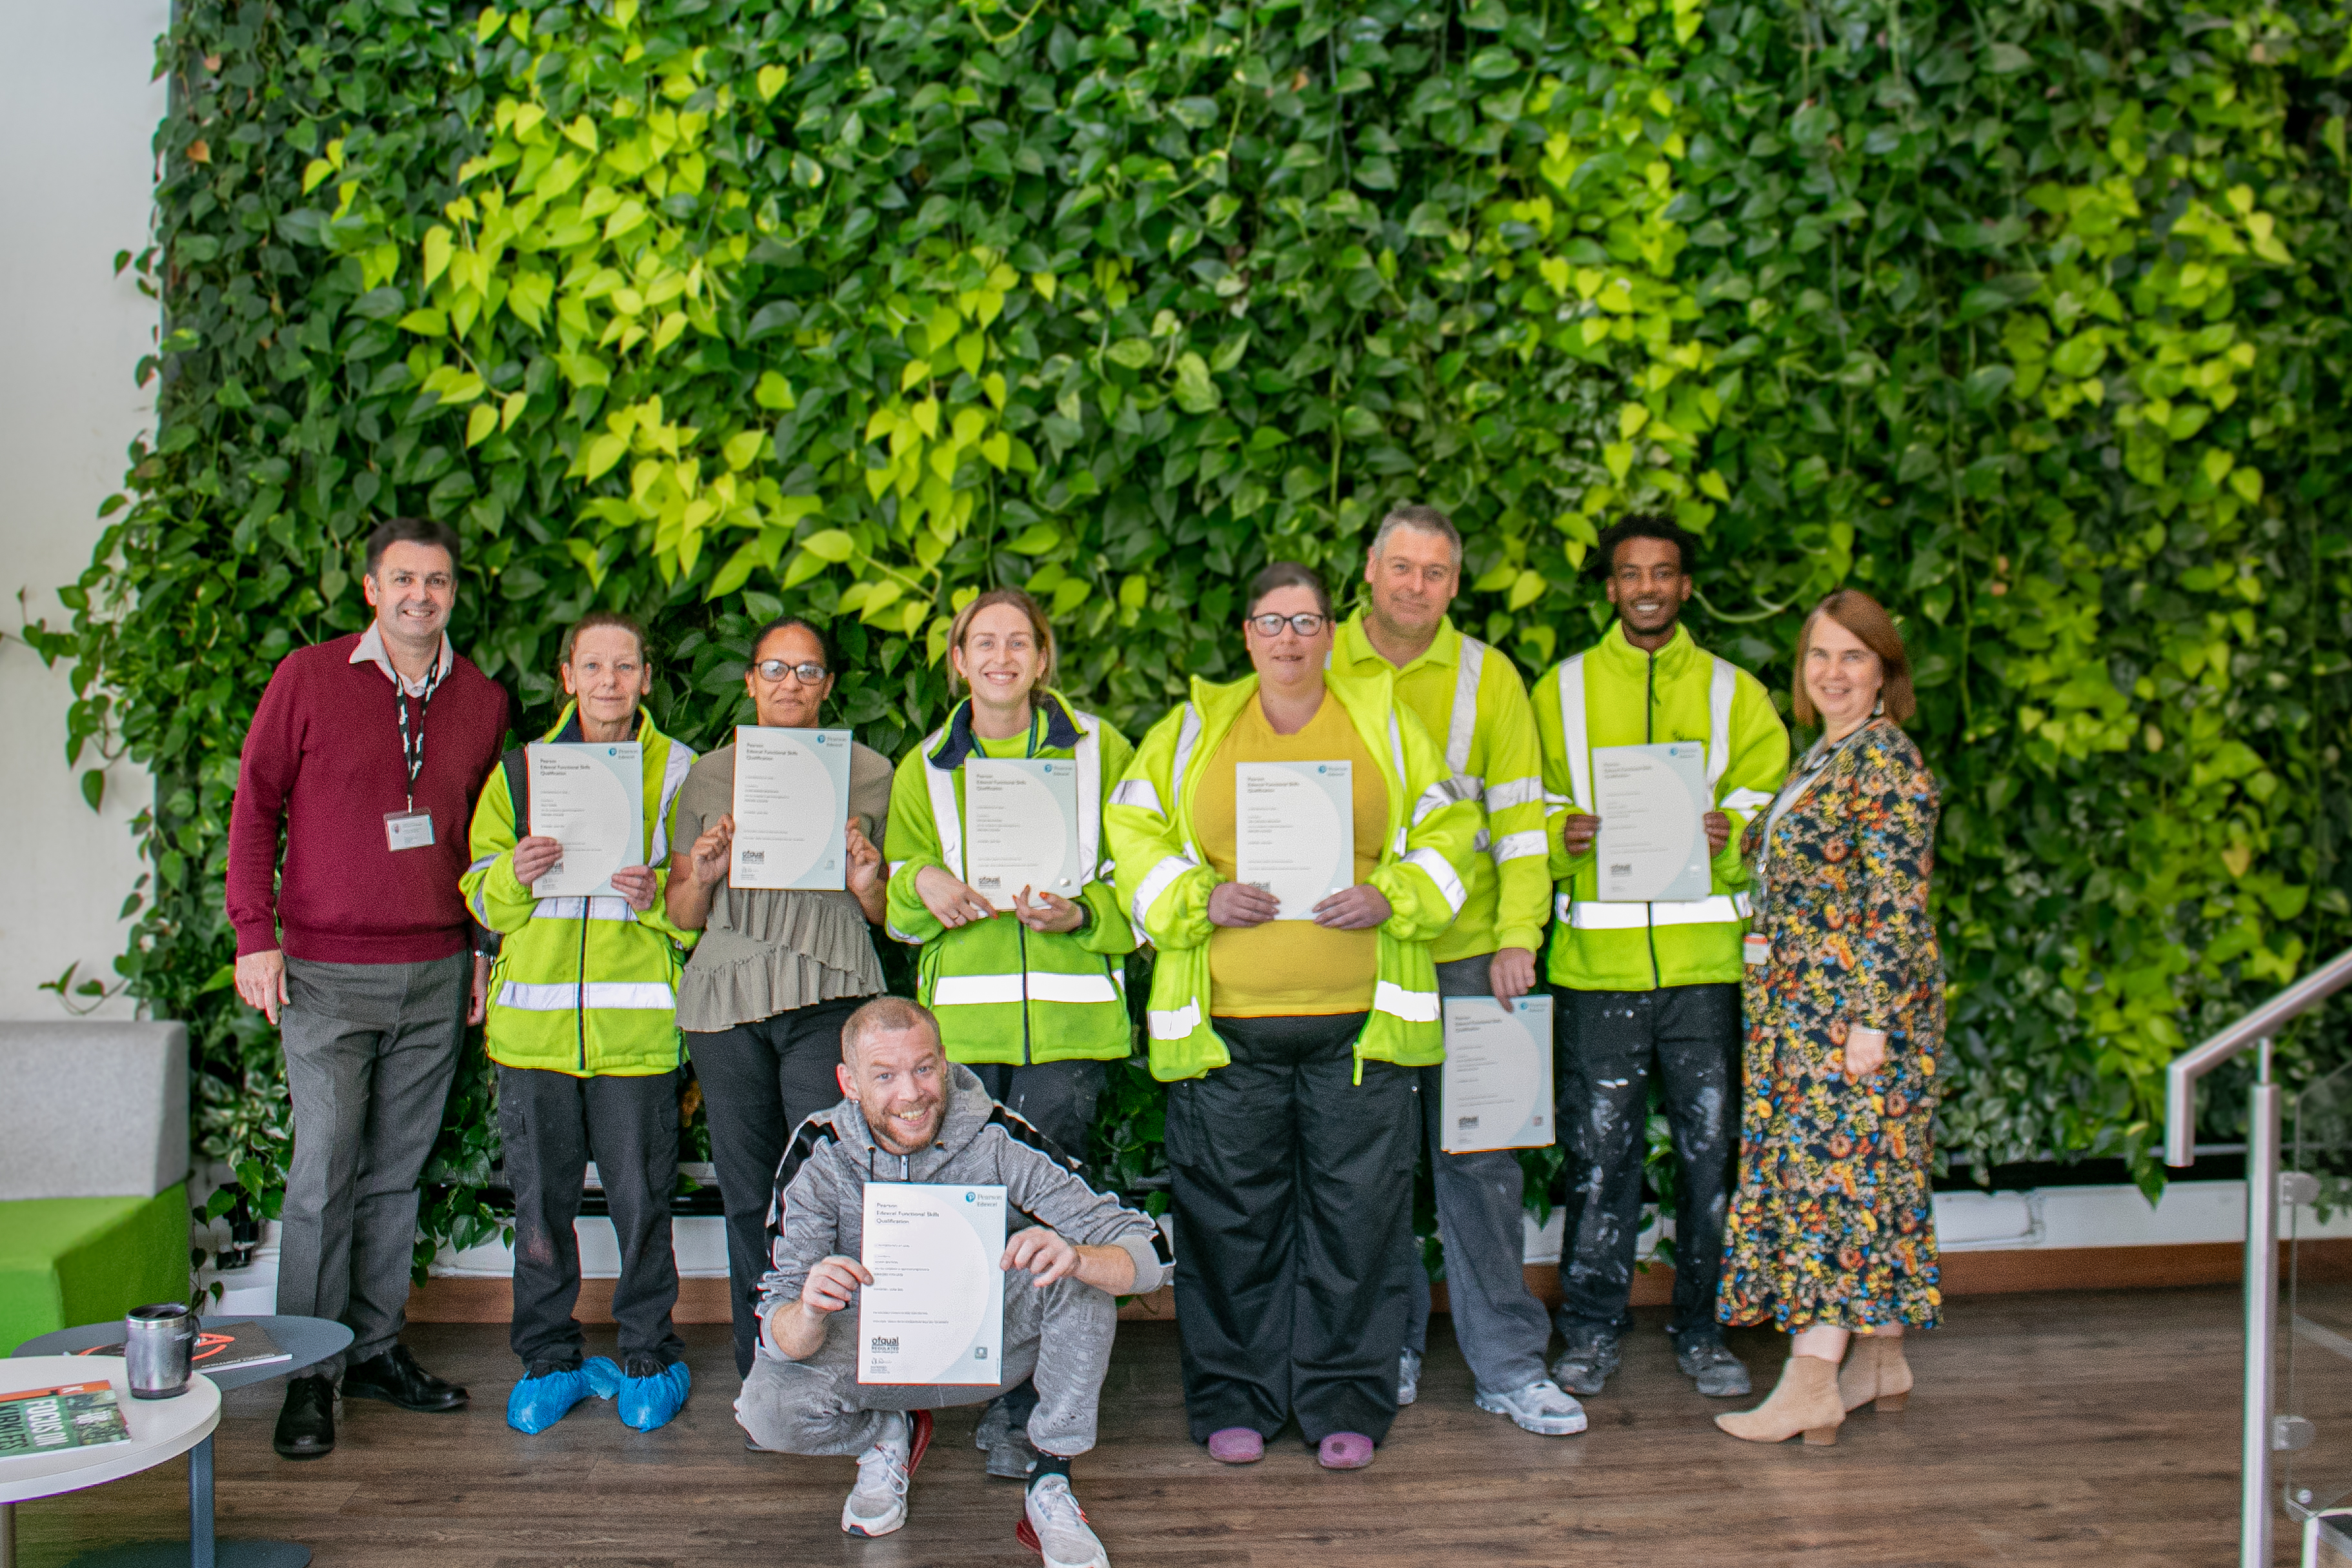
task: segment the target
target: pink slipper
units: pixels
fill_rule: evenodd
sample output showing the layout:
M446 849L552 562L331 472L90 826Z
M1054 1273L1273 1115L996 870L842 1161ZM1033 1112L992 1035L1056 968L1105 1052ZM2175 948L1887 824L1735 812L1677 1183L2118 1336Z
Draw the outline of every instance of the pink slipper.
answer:
M1264 1438L1254 1430L1246 1427L1229 1427L1213 1432L1207 1440L1207 1448L1212 1458L1223 1464L1239 1465L1257 1462L1264 1458Z
M1328 1435L1318 1446L1318 1461L1323 1468L1334 1469L1353 1469L1366 1468L1373 1461L1374 1444L1368 1436L1350 1431Z

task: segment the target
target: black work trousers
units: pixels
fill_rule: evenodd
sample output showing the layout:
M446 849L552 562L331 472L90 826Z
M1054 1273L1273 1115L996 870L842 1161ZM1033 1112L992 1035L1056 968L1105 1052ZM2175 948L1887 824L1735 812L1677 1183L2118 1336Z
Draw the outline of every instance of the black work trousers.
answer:
M1030 1064L966 1063L992 1099L1022 1118L1081 1164L1090 1164L1090 1134L1106 1081L1106 1063L1089 1058Z
M727 1223L733 1348L740 1375L749 1376L759 1335L758 1304L761 1279L771 1268L766 1232L774 1181L790 1140L806 1118L834 1107L843 1097L835 1069L841 1064L841 1027L866 997L817 1003L722 1031L687 1033L688 1050L704 1097L712 1155Z
M573 1313L580 1287L580 1259L575 1232L586 1162L594 1159L619 1246L620 1269L611 1305L622 1352L646 1352L667 1366L683 1358L683 1345L671 1319L679 1287L672 1238L671 1200L677 1179L678 1129L677 1071L646 1076L575 1078L562 1072L500 1066L497 1071L505 1175L516 1203L511 1347L528 1368L575 1370L583 1362L583 1333Z
M1410 1311L1412 1180L1419 1129L1413 1068L1367 1061L1356 1084L1352 1046L1367 1017L1363 1015L1213 1020L1232 1058L1229 1065L1169 1086L1166 1134L1177 1235L1175 1289L1189 1426L1196 1443L1223 1428L1248 1427L1271 1439L1294 1415L1309 1444L1341 1431L1381 1440L1396 1415L1397 1369Z
M1567 1135L1572 1163L1560 1271L1564 1300L1554 1319L1564 1334L1592 1328L1630 1326L1628 1303L1640 1230L1651 1074L1656 1072L1677 1163L1672 1332L1708 1338L1720 1334L1716 1316L1725 1219L1738 1142L1741 1002L1738 984L1701 984L1642 992L1557 991L1559 1050L1559 1124Z

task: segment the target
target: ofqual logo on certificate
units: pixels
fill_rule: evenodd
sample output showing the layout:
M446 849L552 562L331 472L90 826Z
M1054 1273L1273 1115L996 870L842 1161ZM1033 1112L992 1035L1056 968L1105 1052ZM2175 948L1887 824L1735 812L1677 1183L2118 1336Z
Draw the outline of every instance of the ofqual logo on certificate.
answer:
M1503 1149L1551 1146L1556 1141L1553 1077L1553 999L1546 994L1519 997L1508 1008L1493 997L1447 997L1443 1000L1444 1053L1440 1149L1453 1154Z
M562 858L530 887L534 898L614 897L611 877L614 871L644 861L642 744L632 742L531 743L526 747L529 833L559 841Z
M859 1383L872 1384L996 1385L1001 1383L1005 1275L1000 1267L1006 1238L1006 1188L1002 1184L964 1185L875 1182L863 1188L861 1262L874 1277L859 1292Z

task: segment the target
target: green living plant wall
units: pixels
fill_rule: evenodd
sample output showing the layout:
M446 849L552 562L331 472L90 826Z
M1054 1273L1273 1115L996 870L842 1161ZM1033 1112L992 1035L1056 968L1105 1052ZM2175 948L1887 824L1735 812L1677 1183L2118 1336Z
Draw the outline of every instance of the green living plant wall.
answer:
M1693 631L1784 689L1797 618L1826 589L1859 583L1901 614L1919 669L1919 740L1944 784L1938 910L1954 986L1943 1147L1975 1163L2122 1155L2150 1174L2162 1063L2189 1039L2342 945L2352 920L2340 835L2352 548L2328 503L2347 489L2345 22L2322 6L1622 3L1003 0L598 0L535 9L373 0L331 5L186 0L159 53L171 84L153 247L131 258L162 299L167 331L140 372L161 408L63 627L26 631L76 681L68 758L128 756L155 772L134 945L116 967L147 1007L192 1024L202 1145L274 1213L287 1128L275 1039L232 995L219 887L239 740L271 666L291 647L362 626L356 542L384 514L431 512L467 535L457 642L545 721L558 633L591 605L636 611L655 627L664 725L706 745L740 718L744 634L783 607L828 620L843 647L836 717L895 754L941 717L944 620L983 584L1025 584L1059 618L1071 689L1135 735L1198 675L1236 674L1238 584L1275 556L1351 578L1380 509L1406 497L1448 507L1470 539L1462 621L1537 673L1607 624L1585 555L1601 526L1634 506L1672 511L1707 542ZM429 1230L475 1239L494 1134L478 1074L454 1105ZM1131 1070L1101 1132L1123 1175L1154 1168L1157 1091ZM2341 1060L2335 1037L2307 1031L2288 1053L2298 1075ZM2208 1126L2226 1136L2237 1096L2216 1093Z

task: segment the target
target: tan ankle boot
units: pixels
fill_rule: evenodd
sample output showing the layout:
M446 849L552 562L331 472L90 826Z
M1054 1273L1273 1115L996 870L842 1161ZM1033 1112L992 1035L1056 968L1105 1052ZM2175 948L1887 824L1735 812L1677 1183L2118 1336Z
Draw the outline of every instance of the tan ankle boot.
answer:
M1904 1336L1853 1335L1838 1381L1843 1407L1849 1413L1874 1401L1876 1412L1890 1414L1904 1410L1915 1381L1904 1354Z
M1801 1433L1808 1446L1832 1446L1845 1415L1836 1387L1838 1365L1817 1357L1791 1354L1778 1385L1764 1404L1752 1411L1718 1415L1715 1421L1722 1430L1743 1440L1777 1443Z

